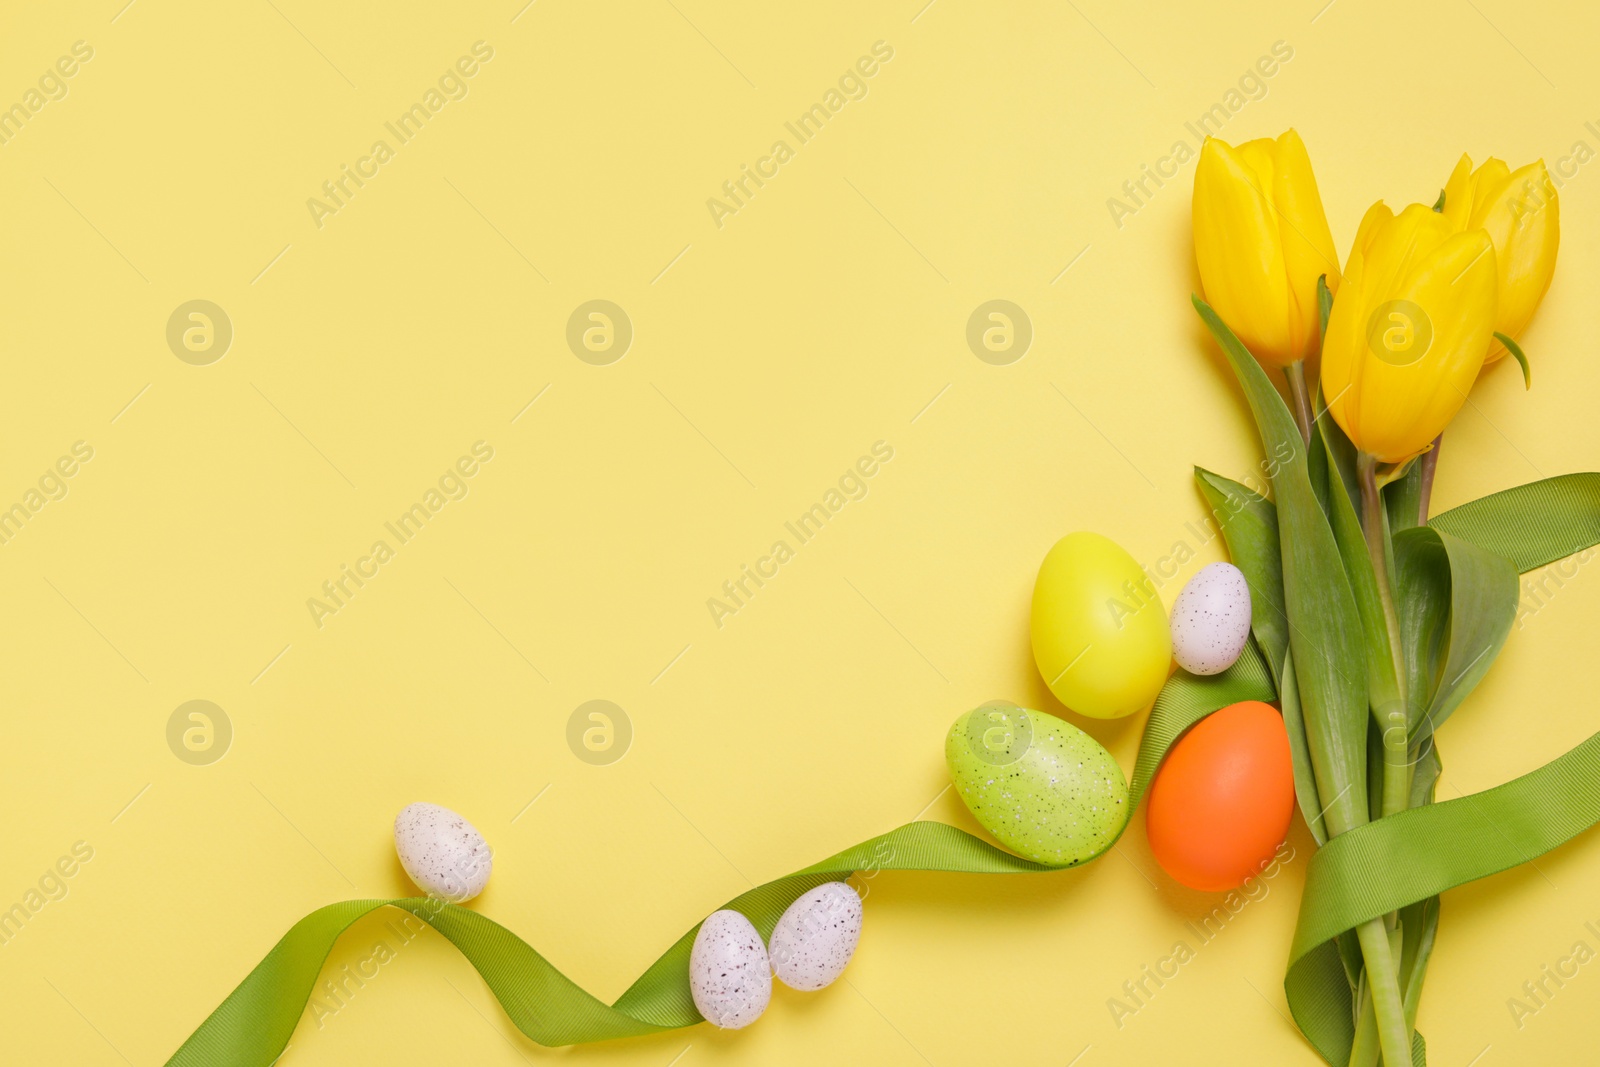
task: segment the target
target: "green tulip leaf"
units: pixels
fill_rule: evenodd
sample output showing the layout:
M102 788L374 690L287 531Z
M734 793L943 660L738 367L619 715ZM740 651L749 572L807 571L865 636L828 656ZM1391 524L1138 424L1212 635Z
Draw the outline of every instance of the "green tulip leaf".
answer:
M1417 724L1424 720L1432 697L1435 681L1441 672L1450 619L1451 593L1449 558L1440 539L1425 528L1413 528L1396 537L1395 599L1406 671L1407 721L1408 734L1414 733Z
M1398 596L1412 625L1402 624L1403 632L1416 637L1417 644L1407 648L1409 680L1420 692L1409 701L1408 729L1413 747L1425 741L1483 678L1508 636L1515 618L1520 592L1518 573L1509 561L1470 542L1429 526L1405 531L1395 539L1396 557L1406 561L1399 565Z
M1399 919L1403 939L1401 955L1400 978L1404 1005L1408 1021L1414 1026L1424 978L1435 940L1439 916L1439 895L1434 895L1400 910Z
M1383 487L1382 491L1392 535L1419 525L1421 514L1421 501L1424 466L1429 457L1425 455L1408 465L1402 474Z
M1429 534L1439 537L1449 558L1451 586L1450 626L1444 667L1421 728L1436 731L1485 676L1511 632L1520 598L1520 580L1516 567L1502 557L1442 531L1430 530Z
M1331 406L1326 403L1319 385L1317 400L1317 406L1321 414L1317 421L1321 442L1328 455L1330 468L1337 471L1352 502L1359 501L1360 493L1357 469L1357 450L1331 413Z
M1414 1027L1422 986L1437 932L1440 896L1434 895L1399 910L1399 921L1403 936L1400 970L1400 979L1407 1020ZM1410 807L1414 808L1433 803L1435 786L1441 772L1441 768L1434 739L1430 737L1414 769Z
M1368 780L1370 784L1368 800L1368 811L1370 819L1375 820L1382 817L1384 760L1383 743L1383 730L1375 719L1369 723L1367 738Z
M1307 450L1307 471L1315 499L1326 521L1331 522L1332 506L1330 500L1330 487L1338 482L1339 476L1338 472L1330 470L1329 455L1318 434L1313 430Z
M1313 451L1322 448L1328 456L1329 486L1327 506L1331 525L1360 620L1368 681L1368 691L1374 714L1379 714L1387 700L1399 707L1400 691L1380 591L1356 504L1360 497L1355 477L1353 448L1327 412L1317 422L1319 433L1313 444Z
M1314 493L1325 514L1329 514L1328 492L1331 481L1329 470L1329 456L1325 448L1319 446L1316 433L1312 433L1308 455L1308 470ZM1326 275L1319 276L1317 292L1320 326L1319 340L1325 337L1333 303L1333 295L1326 285ZM1318 381L1312 400L1313 422L1328 414L1323 404L1321 388ZM1322 411L1322 416L1317 415L1317 411Z
M1244 574L1251 593L1252 630L1267 658L1275 680L1281 676L1282 663L1289 644L1288 620L1284 608L1281 556L1276 509L1273 503L1240 483L1196 466L1194 471L1198 487L1206 499L1226 542L1231 560Z
M1318 503L1309 477L1306 449L1292 415L1258 363L1209 305L1195 296L1194 304L1234 370L1256 421L1264 447L1278 514L1287 619L1306 736L1319 796L1329 798L1324 816L1330 831L1337 833L1365 823L1367 682L1360 618L1335 538Z
M1285 659L1279 690L1279 696L1282 716L1289 739L1297 803L1303 819L1319 846L1326 843L1329 836L1318 791L1307 738L1303 710L1300 705L1297 683L1295 677L1292 654L1288 654Z
M1509 353L1516 359L1520 366L1525 380L1525 389L1531 389L1531 371L1527 357L1517 342L1510 337L1500 332L1495 332L1494 336L1504 345Z
M1436 738L1430 738L1428 742L1421 747L1414 766L1409 807L1414 808L1433 802L1436 785L1442 772L1442 768L1437 750Z

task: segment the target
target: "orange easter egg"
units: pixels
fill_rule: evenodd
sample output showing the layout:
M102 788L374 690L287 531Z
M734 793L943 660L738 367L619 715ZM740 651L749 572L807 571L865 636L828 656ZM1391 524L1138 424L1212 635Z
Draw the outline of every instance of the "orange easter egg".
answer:
M1212 892L1237 888L1251 875L1258 875L1286 837L1295 802L1292 760L1287 732L1277 709L1258 701L1246 701L1220 709L1197 724L1171 750L1151 785L1146 812L1148 839L1155 858L1172 878L1193 889Z

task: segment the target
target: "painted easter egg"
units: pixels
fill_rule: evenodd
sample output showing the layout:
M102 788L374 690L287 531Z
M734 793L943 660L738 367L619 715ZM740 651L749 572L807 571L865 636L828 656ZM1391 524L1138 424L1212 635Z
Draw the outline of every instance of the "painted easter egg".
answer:
M1078 531L1059 540L1046 555L1037 577L1032 600L1031 635L1036 665L1054 695L1067 707L1080 714L1098 718L1116 718L1140 711L1152 704L1168 675L1172 653L1167 616L1153 584L1130 555L1114 542L1096 533Z
M1249 637L1251 624L1251 598L1248 584L1242 571L1231 563L1217 562L1204 567L1189 580L1175 600L1170 618L1173 655L1180 667L1195 675L1215 675L1232 666L1242 652Z
M1295 802L1292 760L1287 732L1277 709L1256 700L1226 706L1202 720L1174 745L1152 783L1147 802L1147 832L1152 853L1165 871L1178 882L1197 890L1215 892L1236 888L1259 871L1286 838Z
M946 735L945 754L954 787L979 823L1005 846L1027 859L1056 867L1089 860L1111 846L1129 815L1127 787L1120 766L1102 746L1077 727L1046 713L1024 709L1005 701L993 701L959 717Z
M772 979L766 948L757 930L743 914L732 910L720 910L707 917L698 931L692 948L689 969L692 998L697 1009L706 1020L723 1029L740 1029L751 1024L764 1013L771 999Z
M861 898L854 888L843 882L830 882L814 888L798 897L779 919L768 942L768 953L775 976L790 988L805 991L818 990L830 984L840 976L856 950L862 929L863 910Z
M469 900L483 891L492 870L492 852L482 835L462 816L442 806L419 802L407 806L396 817L394 824L395 847L401 864L412 881L430 896L459 903Z

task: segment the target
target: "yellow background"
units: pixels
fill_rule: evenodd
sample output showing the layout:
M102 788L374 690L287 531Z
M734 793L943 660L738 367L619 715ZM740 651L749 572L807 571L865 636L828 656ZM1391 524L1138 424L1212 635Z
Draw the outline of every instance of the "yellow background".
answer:
M1282 40L1294 54L1222 131L1235 141L1298 127L1310 148L1341 253L1370 199L1432 201L1460 152L1556 162L1600 120L1599 17L1588 5L1519 2L1122 4L729 4L693 1L377 4L9 1L0 38L0 103L16 101L79 39L95 54L0 152L1 264L0 503L16 502L79 439L95 456L0 552L5 721L0 751L0 907L19 900L77 840L96 854L0 953L0 1058L9 1063L160 1064L300 915L335 899L411 892L389 843L393 814L419 798L460 810L497 849L492 885L473 906L519 933L593 993L612 999L680 933L729 896L919 815L977 829L945 784L941 736L956 713L997 695L1061 713L1030 664L1026 611L1036 564L1064 532L1095 528L1154 565L1203 514L1189 465L1242 475L1258 455L1238 394L1190 310L1189 165L1118 228L1105 205ZM806 997L781 988L761 1023L549 1052L520 1038L464 960L429 933L320 1027L304 1019L284 1063L810 1063L1314 1063L1286 1016L1280 984L1309 843L1296 821L1297 859L1207 946L1185 929L1217 900L1175 889L1152 863L1140 819L1103 863L1042 878L884 874L871 883L864 940L844 983ZM1588 837L1528 867L1448 895L1421 1018L1436 1064L1574 1062L1600 1037L1600 972L1587 967L1519 1031L1505 1003L1600 920L1600 847ZM1584 166L1561 189L1565 242L1554 288L1524 342L1535 367L1531 394L1508 363L1487 373L1447 437L1436 500L1440 508L1543 475L1600 468L1593 316L1600 167ZM1600 727L1590 685L1600 580L1583 568L1513 635L1489 678L1442 734L1446 797L1483 788L1544 763ZM496 450L469 488L319 630L305 604L478 439ZM705 605L879 439L895 450L869 487L720 630ZM839 114L720 229L705 204L880 39L895 53ZM320 230L305 205L480 39L495 57ZM633 722L632 751L609 767L582 764L565 743L567 716L588 699L614 700ZM563 340L572 309L597 297L625 307L636 337L620 363L581 363ZM994 297L1026 308L1036 337L1020 362L992 367L966 348L967 316ZM200 297L226 309L236 337L219 363L186 365L165 344L172 309ZM167 717L191 698L225 708L235 737L220 763L190 767L166 747ZM1182 938L1197 957L1118 1030L1105 1002ZM1142 719L1083 724L1131 769ZM375 925L341 942L334 965L366 956ZM1199 543L1184 578L1222 550Z

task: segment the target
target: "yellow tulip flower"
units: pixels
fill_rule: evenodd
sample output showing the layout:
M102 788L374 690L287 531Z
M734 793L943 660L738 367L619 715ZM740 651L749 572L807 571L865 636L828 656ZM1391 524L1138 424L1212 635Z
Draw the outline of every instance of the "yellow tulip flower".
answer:
M1452 220L1417 203L1395 215L1379 201L1363 219L1345 269L1343 289L1335 300L1323 348L1321 381L1330 412L1357 448L1384 463L1397 463L1423 452L1459 410L1484 362L1497 316L1497 256L1490 234L1483 229L1459 230Z
M1470 157L1463 155L1446 184L1442 213L1459 230L1484 229L1495 246L1498 270L1498 309L1494 329L1516 340L1525 328L1549 287L1554 272L1559 243L1559 200L1542 159L1511 172L1506 163L1493 157L1474 171ZM1495 342L1487 361L1492 362L1507 354L1503 346Z
M1204 142L1197 165L1193 197L1193 231L1195 251L1205 298L1248 348L1262 361L1282 368L1315 353L1320 327L1317 293L1317 279L1326 274L1329 288L1336 291L1339 281L1337 257L1308 154L1299 135L1292 128L1277 138L1254 140L1235 147L1212 137Z

